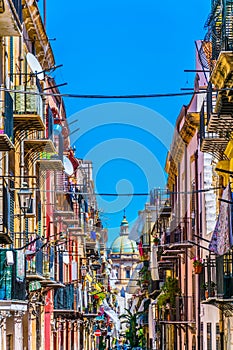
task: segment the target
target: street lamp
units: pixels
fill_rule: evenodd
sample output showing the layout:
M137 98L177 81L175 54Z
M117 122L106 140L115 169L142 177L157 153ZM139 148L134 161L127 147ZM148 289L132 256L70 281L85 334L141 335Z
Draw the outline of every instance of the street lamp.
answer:
M20 209L23 213L25 218L26 212L30 209L32 197L32 192L28 187L27 183L25 182L22 183L22 189L21 187L18 193L18 197Z

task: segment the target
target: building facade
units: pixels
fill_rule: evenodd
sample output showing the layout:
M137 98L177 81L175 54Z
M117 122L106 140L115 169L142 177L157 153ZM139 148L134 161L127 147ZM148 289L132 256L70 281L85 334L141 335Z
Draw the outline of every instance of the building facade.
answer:
M0 254L0 346L1 350L12 349L93 349L98 338L94 336L96 320L101 305L94 297L95 288L102 288L104 297L109 285L97 286L100 271L105 272L104 260L106 251L107 231L102 226L94 193L92 174L92 163L77 158L70 144L69 131L64 102L59 95L59 89L51 73L56 69L55 60L36 0L2 0L0 4L0 87L1 92L0 111Z

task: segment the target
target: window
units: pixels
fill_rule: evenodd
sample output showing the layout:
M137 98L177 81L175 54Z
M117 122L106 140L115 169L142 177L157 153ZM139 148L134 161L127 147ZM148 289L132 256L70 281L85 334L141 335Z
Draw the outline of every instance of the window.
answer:
M221 349L220 336L220 330L218 322L216 325L216 350L220 350Z
M126 278L129 279L130 277L130 270L126 270Z
M212 350L212 338L211 327L211 323L207 323L207 350Z

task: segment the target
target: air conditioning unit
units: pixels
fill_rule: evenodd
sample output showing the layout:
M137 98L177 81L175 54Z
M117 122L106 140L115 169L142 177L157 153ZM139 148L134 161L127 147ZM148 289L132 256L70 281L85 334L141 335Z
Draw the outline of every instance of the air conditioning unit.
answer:
M31 204L29 209L27 211L25 215L27 217L35 217L36 215L36 199L34 198L31 199Z

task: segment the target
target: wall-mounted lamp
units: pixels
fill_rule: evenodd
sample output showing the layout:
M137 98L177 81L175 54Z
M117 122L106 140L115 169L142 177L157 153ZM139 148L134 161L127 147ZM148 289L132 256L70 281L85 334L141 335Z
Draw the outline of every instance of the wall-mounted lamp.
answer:
M24 215L24 217L29 209L30 209L32 197L32 192L28 187L27 183L25 182L22 183L22 189L21 187L18 193L18 197L19 203L20 208Z

